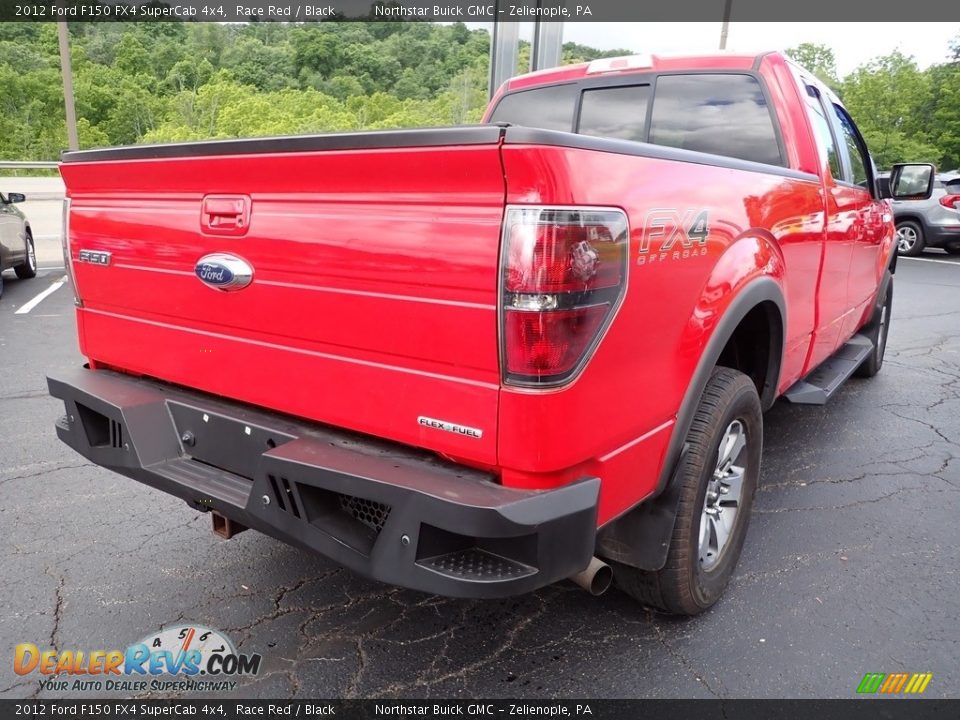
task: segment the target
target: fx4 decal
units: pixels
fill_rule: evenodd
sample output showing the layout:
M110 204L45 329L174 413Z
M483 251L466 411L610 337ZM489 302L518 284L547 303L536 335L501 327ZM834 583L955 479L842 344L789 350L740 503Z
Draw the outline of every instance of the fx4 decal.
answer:
M707 209L690 208L685 211L672 208L654 208L647 212L644 224L644 229L639 248L638 266L660 261L683 259L706 254L706 246L709 233L709 214ZM658 241L658 245L653 247L654 241Z

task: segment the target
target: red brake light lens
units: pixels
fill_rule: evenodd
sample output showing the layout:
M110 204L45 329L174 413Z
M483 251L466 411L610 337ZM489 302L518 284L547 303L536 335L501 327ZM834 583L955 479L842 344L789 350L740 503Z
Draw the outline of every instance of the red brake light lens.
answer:
M504 226L501 310L501 335L504 381L515 385L546 386L561 384L572 378L584 364L612 318L625 290L629 233L625 213L616 209L515 207L508 209Z
M507 311L506 316L506 365L508 376L537 377L563 375L573 371L581 358L586 344L596 335L609 308L608 303L580 309L562 310L551 312L535 312Z
M960 210L960 195L956 194L946 195L939 199L940 204L948 208L956 210Z

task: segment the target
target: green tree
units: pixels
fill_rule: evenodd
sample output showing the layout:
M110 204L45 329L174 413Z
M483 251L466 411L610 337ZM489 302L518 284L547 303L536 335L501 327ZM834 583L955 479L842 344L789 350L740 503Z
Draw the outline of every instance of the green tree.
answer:
M934 89L935 95L932 114L931 135L942 154L939 160L941 169L946 170L960 170L960 67L952 66L938 78Z
M623 56L635 54L634 51L623 49L616 49L604 51L577 43L568 42L563 44L562 51L562 64L570 64L584 62L602 58Z
M263 91L277 90L298 85L295 72L295 54L288 44L267 46L254 37L242 37L224 51L222 57L223 66L229 69L240 83L252 85Z
M845 105L863 133L877 165L884 168L901 161L917 161L940 162L942 153L931 137L931 118L922 110L930 105L931 87L929 74L921 72L913 59L896 50L858 68L843 81L842 90Z
M830 87L835 88L839 85L835 57L832 49L826 45L815 43L802 43L797 46L787 49L786 54L805 69L811 72Z

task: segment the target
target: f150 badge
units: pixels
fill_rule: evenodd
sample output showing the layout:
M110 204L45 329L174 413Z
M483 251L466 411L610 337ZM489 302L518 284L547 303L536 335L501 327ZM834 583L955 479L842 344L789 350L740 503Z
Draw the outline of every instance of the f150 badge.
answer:
M251 283L253 278L253 267L241 258L227 253L215 253L203 257L198 260L195 267L195 273L202 282L210 287L222 291L230 291L243 289Z
M104 251L97 251L82 249L80 249L78 258L80 262L88 263L105 266L110 265L111 259L111 253Z

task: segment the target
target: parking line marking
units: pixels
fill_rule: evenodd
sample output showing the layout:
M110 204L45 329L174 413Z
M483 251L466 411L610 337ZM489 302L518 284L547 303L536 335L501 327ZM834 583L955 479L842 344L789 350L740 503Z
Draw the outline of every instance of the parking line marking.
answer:
M27 314L49 296L65 284L67 280L66 274L62 279L53 284L16 310L14 314Z
M954 261L950 261L928 258L908 257L902 256L898 259L903 260L908 260L928 262L950 265L956 267L960 267L960 263Z

